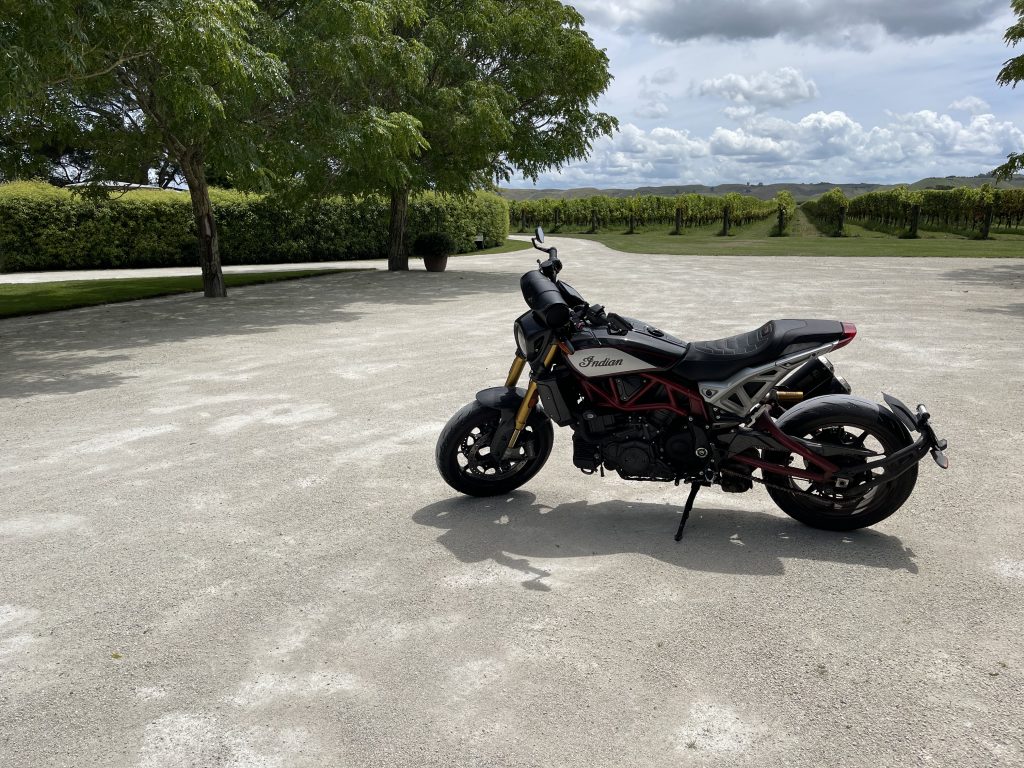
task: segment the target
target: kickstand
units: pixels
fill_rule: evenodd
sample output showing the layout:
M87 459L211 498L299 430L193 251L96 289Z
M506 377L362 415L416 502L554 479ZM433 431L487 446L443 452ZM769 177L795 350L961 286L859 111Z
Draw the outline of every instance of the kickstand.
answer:
M680 541L683 535L684 528L692 510L695 498L703 484L699 482L693 482L685 505L683 514L677 531L674 538L676 542Z

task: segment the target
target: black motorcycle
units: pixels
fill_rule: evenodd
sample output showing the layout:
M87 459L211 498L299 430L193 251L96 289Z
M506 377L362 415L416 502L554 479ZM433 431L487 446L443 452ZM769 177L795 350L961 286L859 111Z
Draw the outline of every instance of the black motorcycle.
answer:
M829 320L773 320L748 333L713 341L686 342L642 321L615 314L587 301L558 276L562 268L556 249L543 247L544 233L539 227L532 243L549 257L519 280L529 310L514 322L517 352L504 386L484 390L450 419L438 439L435 461L442 476L453 489L476 497L504 494L528 482L545 464L553 444L552 422L573 429L573 464L587 474L614 470L622 479L687 483L691 488L675 538L679 541L699 488L718 484L724 492L743 493L759 482L783 511L806 525L840 532L873 525L893 514L908 498L916 485L919 462L929 451L940 468L947 468L946 441L937 438L923 404L914 412L893 396L883 395L886 406L850 395L851 388L823 355L851 343L857 332L854 324ZM528 363L532 371L527 389L515 387Z

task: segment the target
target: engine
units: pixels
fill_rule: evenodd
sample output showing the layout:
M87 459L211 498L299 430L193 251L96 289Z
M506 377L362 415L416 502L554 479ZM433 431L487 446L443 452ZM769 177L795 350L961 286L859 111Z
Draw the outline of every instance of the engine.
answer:
M580 427L574 433L574 464L586 473L596 472L601 466L617 472L623 479L671 481L701 474L712 460L712 452L705 430L664 409L640 415L587 411L582 416Z

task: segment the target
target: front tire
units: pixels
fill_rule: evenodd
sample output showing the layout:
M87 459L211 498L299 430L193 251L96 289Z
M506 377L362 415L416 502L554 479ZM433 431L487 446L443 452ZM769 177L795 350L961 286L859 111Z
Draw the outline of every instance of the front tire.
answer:
M533 411L517 443L515 456L508 460L498 460L492 455L490 441L499 427L501 412L474 401L461 409L448 422L439 437L435 454L438 470L447 484L461 493L481 497L505 494L526 483L543 467L550 454L553 443L553 432L550 421L543 413Z
M916 484L918 468L915 464L910 469L864 494L844 497L843 491L781 475L765 473L768 493L779 508L793 518L811 527L835 531L849 531L873 525L887 518L897 511L910 496ZM819 405L812 400L799 412L788 412L778 423L779 428L790 436L824 442L868 448L876 453L870 460L890 455L912 442L909 433L896 419L875 403L850 397L824 398ZM786 454L766 454L765 458L778 463L787 463L794 457ZM885 477L884 470L877 469L858 479L862 482ZM847 464L861 462L861 458L845 460ZM832 461L842 466L844 461L839 458ZM850 490L858 488L855 481Z

